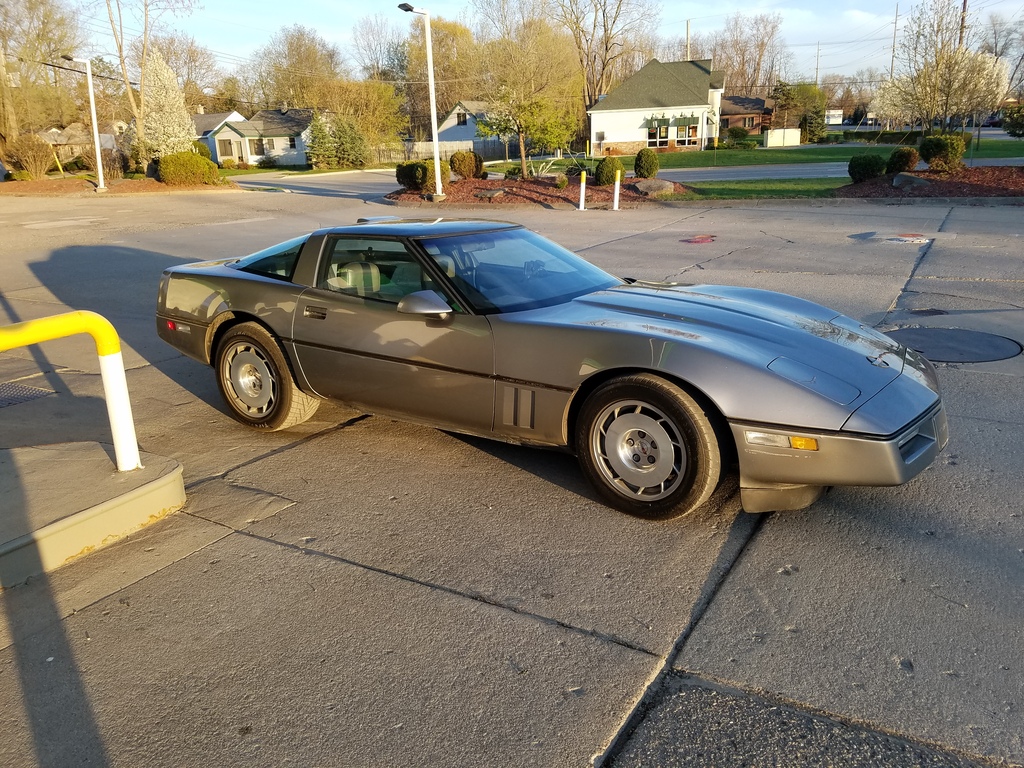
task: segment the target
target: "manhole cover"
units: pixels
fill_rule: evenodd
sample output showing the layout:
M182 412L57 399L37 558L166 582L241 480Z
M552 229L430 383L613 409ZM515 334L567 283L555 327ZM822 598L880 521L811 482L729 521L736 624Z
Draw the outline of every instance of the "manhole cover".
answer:
M23 403L49 395L55 394L51 391L17 384L9 383L0 383L0 408Z
M907 328L886 332L890 337L912 349L916 350L933 362L970 363L995 361L1011 358L1022 353L1022 345L1012 339L992 334L960 329L932 328Z

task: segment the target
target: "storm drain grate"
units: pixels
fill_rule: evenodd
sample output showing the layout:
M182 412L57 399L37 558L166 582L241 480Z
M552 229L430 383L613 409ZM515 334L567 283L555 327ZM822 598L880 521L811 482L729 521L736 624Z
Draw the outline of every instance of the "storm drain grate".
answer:
M0 383L0 408L20 404L44 397L55 393L53 391L36 388L8 382L9 383Z

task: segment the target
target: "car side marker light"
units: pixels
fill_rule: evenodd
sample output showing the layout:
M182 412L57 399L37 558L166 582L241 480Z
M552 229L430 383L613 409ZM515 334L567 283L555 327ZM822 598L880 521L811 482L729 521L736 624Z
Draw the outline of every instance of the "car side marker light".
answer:
M818 442L815 438L799 436L792 436L748 430L744 430L744 436L747 444L783 448L790 448L799 450L818 451Z

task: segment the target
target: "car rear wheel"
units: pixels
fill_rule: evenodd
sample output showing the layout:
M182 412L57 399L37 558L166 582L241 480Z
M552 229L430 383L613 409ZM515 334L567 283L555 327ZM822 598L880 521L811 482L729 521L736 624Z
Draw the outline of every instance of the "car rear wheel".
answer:
M218 344L215 362L218 387L234 418L251 427L271 431L285 429L305 421L315 413L320 401L303 393L296 387L283 354L275 339L261 326L255 323L243 323L229 329Z
M609 505L628 514L651 519L665 519L686 514L707 501L717 486L721 470L720 451L712 419L694 398L677 386L656 376L644 374L615 379L601 387L586 400L577 423L576 444L580 464L587 478Z

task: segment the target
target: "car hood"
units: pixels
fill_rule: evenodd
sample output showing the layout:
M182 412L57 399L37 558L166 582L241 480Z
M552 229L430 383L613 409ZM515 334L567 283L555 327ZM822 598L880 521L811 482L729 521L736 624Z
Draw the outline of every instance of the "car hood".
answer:
M904 368L906 351L901 345L869 327L818 304L787 295L755 289L710 285L682 286L648 283L632 283L576 298L566 319L575 324L600 325L698 348L769 371L843 406L862 403L898 377Z

